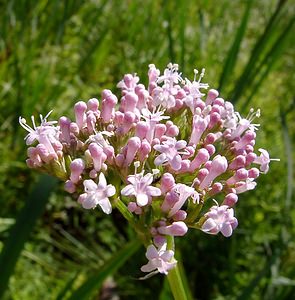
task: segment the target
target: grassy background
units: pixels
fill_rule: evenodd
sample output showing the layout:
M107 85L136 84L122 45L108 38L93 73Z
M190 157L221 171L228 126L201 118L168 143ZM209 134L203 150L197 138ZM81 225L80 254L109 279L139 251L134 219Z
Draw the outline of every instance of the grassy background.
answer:
M82 209L64 193L59 185L41 177L25 166L26 150L23 140L25 134L18 124L18 116L43 115L53 108L52 118L56 118L63 114L73 116L72 106L77 100L100 96L102 88L114 88L125 72L137 73L146 84L148 64L153 63L162 70L170 61L178 63L185 77L193 77L193 68L206 68L205 82L214 88L220 88L223 97L234 102L244 115L252 107L262 109L261 126L257 139L258 147L269 149L271 156L282 160L272 163L268 175L259 177L257 190L242 195L236 209L240 225L230 240L193 231L178 242L193 299L290 299L295 293L295 238L294 177L294 141L295 133L294 92L295 88L294 61L294 2L285 0L235 1L226 0L196 1L111 1L5 0L0 2L0 249L0 294L5 290L4 299L89 299L98 299L100 285L107 276L111 276L100 292L106 292L106 286L114 285L120 299L172 299L164 277L159 276L143 282L136 280L140 275L139 267L144 261L143 248L136 253L137 245L128 243L134 236L118 213L106 218L97 210L90 213ZM80 289L80 294L74 293L88 278L88 295ZM120 261L116 255L120 249L122 267L117 271ZM127 254L135 253L127 264L123 264L128 258ZM5 282L10 278L7 290Z

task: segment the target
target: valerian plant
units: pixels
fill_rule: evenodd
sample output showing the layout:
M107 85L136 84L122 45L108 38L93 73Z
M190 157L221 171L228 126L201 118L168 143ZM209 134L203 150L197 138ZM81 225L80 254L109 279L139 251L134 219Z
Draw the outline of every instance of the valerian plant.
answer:
M33 116L31 128L23 117L19 119L20 125L29 132L25 138L28 149L27 166L51 174L66 182L64 188L86 209L100 208L105 214L110 214L113 208L117 208L129 222L146 248L147 264L141 267L142 271L148 273L143 279L158 273L167 274L176 266L174 237L184 236L190 228L198 229L206 233L215 235L219 233L226 237L231 236L238 223L233 211L239 195L256 187L256 180L261 173L268 173L270 159L268 152L262 148L257 155L254 150L256 135L259 125L252 122L260 116L260 110L251 109L247 117L242 117L234 108L232 104L220 97L218 91L211 89L205 94L209 86L201 81L204 75L204 69L198 76L198 71L194 69L194 80L184 79L178 69L178 65L170 63L162 74L152 63L148 70L149 83L147 88L140 83L137 75L126 74L117 86L121 91L120 102L112 91L103 89L100 101L92 97L87 103L80 101L74 105L75 122L64 116L57 121L48 121L50 113L41 118L41 124L37 126ZM215 198L221 199L218 204Z

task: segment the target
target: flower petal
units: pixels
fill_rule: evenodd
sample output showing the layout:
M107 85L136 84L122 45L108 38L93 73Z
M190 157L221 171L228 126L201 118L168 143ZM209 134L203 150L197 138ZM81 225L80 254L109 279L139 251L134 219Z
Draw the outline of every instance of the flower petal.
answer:
M83 184L85 189L86 194L87 193L91 192L96 191L97 187L97 185L93 180L89 179L88 180L84 180Z
M109 184L106 189L106 191L107 197L111 197L115 195L116 193L116 188L111 184Z
M136 195L137 204L142 207L143 206L147 205L148 201L148 196L145 194L141 193Z
M87 209L91 209L96 207L97 206L97 202L98 202L96 197L95 195L91 195L86 197L85 198L81 203L83 208Z
M131 185L128 185L121 190L121 194L125 196L135 195L135 191L134 186L130 184Z
M104 198L104 199L99 200L98 205L100 206L104 213L109 214L112 212L112 207L110 202L108 198Z
M105 187L107 186L107 182L104 174L102 173L100 173L99 178L99 184L100 186Z
M224 223L221 228L221 230L220 230L223 235L223 236L227 237L231 236L233 231L231 225L229 224Z
M157 258L159 256L158 253L158 252L155 246L153 245L149 245L146 252L146 256L148 260L150 260L154 258Z
M210 218L208 219L203 223L202 227L202 231L207 232L211 231L213 229L216 227L216 224L214 220Z
M148 186L146 189L148 195L155 197L156 196L160 196L161 194L161 190L159 188L152 186Z

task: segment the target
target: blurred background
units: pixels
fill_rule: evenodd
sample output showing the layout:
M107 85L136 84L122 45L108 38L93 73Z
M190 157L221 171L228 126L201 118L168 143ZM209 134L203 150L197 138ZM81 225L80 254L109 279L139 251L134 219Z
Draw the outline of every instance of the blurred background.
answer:
M166 279L159 275L145 281L136 280L141 276L139 268L145 261L143 248L138 249L131 243L135 236L119 214L103 215L99 210L85 211L63 191L62 185L25 167L26 147L23 139L26 134L17 122L20 115L28 119L32 115L44 114L53 109L52 120L64 114L73 118L73 104L80 99L86 101L93 97L100 98L101 89L109 88L119 95L115 85L125 73L137 73L143 83L147 83L148 64L152 63L162 70L171 61L179 64L184 77L193 78L193 68L207 68L204 81L220 91L222 97L233 102L244 116L252 108L261 108L260 128L256 146L268 149L272 158L280 158L281 162L272 162L269 174L259 177L257 189L242 195L236 208L239 226L232 237L210 236L198 231L192 231L184 238L177 240L178 256L183 265L192 299L295 299L295 209L294 198L295 78L294 65L295 49L294 20L295 2L286 0L234 1L227 0L171 1L115 1L0 0L0 252L0 294L5 299L172 299Z

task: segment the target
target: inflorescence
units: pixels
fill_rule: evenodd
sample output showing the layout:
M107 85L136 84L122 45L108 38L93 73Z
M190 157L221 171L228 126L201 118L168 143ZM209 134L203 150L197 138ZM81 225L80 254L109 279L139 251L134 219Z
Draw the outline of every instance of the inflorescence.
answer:
M148 73L149 81L148 88L139 83L139 76L126 74L117 86L121 91L122 96L120 100L109 90L102 90L101 101L93 98L86 103L81 100L74 105L75 121L63 116L58 121L48 121L49 113L44 118L40 115L41 123L38 127L32 116L32 128L20 117L20 125L29 132L25 139L28 146L27 166L49 173L65 181L65 190L73 195L84 209L92 209L99 206L106 215L111 213L113 207L117 207L133 226L142 242L147 248L146 256L149 262L140 269L149 276L159 272L165 274L176 265L174 243L174 237L185 235L189 227L199 229L208 234L221 234L226 237L231 236L238 223L234 215L234 208L238 200L238 195L256 187L255 181L260 174L268 172L270 159L267 151L260 148L258 156L254 151L256 135L259 125L252 122L260 116L260 111L251 109L246 118L241 117L231 103L219 97L218 91L210 89L205 97L204 90L208 89L208 84L201 83L204 71L198 77L198 71L194 70L194 80L183 79L178 70L178 65L169 63L162 76L159 70L151 63Z

